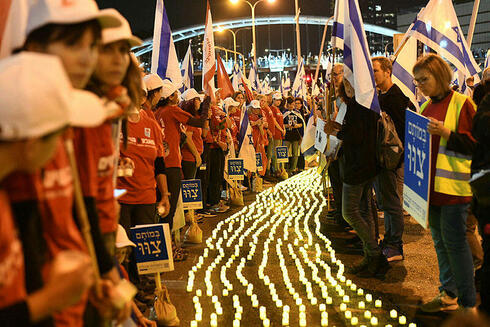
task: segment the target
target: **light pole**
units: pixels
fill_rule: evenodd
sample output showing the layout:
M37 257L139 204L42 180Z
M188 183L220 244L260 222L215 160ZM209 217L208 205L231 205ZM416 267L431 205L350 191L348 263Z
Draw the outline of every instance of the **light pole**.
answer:
M220 25L218 28L218 32L222 32L227 31L231 32L233 36L234 52L234 61L236 64L237 60L237 51L236 40L236 36L238 33L238 32L242 30L249 29L248 27L242 28L240 28L235 31L234 31L231 29L223 29Z
M252 19L252 28L253 46L253 50L254 66L256 66L256 59L257 61L256 54L256 41L255 22L255 8L257 4L265 0L259 0L252 4L247 0L230 0L234 5L240 1L245 2L249 5L251 9ZM275 0L267 0L270 4L271 3L275 2Z

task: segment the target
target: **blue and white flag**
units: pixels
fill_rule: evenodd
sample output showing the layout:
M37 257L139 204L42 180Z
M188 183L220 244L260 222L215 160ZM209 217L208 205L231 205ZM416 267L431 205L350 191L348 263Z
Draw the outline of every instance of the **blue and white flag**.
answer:
M307 95L307 89L305 80L306 72L305 74L304 62L303 58L300 58L300 62L298 70L295 77L291 91L293 97L300 97L304 99L306 99Z
M337 0L335 4L334 19L333 17L332 32L331 43L333 48L343 49L344 41L344 25L345 19L344 10L345 12L344 4L345 0Z
M451 0L430 0L424 10L418 15L417 19L407 32L407 36L412 36L428 46L452 63L467 78L475 75L481 71L474 59L471 51L465 39Z
M490 48L487 53L484 65L484 69L489 68L490 66Z
M170 79L175 84L180 86L183 82L178 60L168 19L164 5L162 0L157 0L157 3L155 13L155 17L153 41L153 47L151 72L157 74L163 79Z
M249 118L248 113L245 108L242 112L242 116L240 124L240 128L239 133L237 137L238 141L238 150L239 148L238 158L242 158L244 161L244 168L250 172L254 172L257 170L256 163L256 158L253 140L252 133L252 129L249 122Z
M236 91L240 90L240 87L242 75L241 71L237 63L235 63L233 67L231 79L232 85L234 90Z
M253 92L254 91L260 92L260 82L255 64L254 64L252 60L251 70L250 68L248 80L250 81Z
M188 89L193 88L194 88L194 75L193 62L193 58L191 50L191 44L189 41L189 46L186 54L182 63L181 69L181 73L183 77L183 87L181 91L182 92L183 92Z
M417 40L414 38L409 38L393 63L392 70L392 80L410 100L416 107L418 113L419 107L417 99L417 91L416 87L414 83L414 79L412 69L415 64L417 60Z
M281 81L281 92L284 97L287 97L291 88L291 82L289 76L289 75L285 77L283 74L283 77Z
M357 0L345 0L344 3L344 59L344 76L350 83L354 89L356 101L363 106L378 113L380 112L380 107L377 95L371 59L363 24L362 18Z

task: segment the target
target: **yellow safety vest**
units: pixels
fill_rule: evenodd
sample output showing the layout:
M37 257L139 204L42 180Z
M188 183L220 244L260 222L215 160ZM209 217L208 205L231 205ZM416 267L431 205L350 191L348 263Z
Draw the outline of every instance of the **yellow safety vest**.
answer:
M447 140L441 137L436 162L436 170L434 184L434 190L440 193L458 196L472 196L471 188L469 184L470 175L471 155L466 155L453 151L447 149ZM461 109L468 99L475 109L476 106L471 98L457 92L453 92L444 121L444 126L453 132L457 131ZM429 100L421 106L421 114L431 101Z

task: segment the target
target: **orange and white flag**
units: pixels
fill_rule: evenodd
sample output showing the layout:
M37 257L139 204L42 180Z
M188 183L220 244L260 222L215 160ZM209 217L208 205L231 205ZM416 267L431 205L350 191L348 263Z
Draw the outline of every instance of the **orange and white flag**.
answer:
M213 90L215 85L214 76L216 69L214 41L212 19L211 12L210 8L209 1L207 1L207 6L204 37L203 46L203 83L202 83L205 94L210 96L213 101L215 97Z

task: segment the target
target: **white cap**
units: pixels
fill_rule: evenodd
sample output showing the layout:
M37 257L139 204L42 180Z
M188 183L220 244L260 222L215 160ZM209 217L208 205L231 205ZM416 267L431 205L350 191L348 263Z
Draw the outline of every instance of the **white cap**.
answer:
M148 92L159 88L163 86L163 80L156 74L152 73L145 76L144 76L143 80L146 86L146 88Z
M179 87L177 84L171 82L171 81L167 79L163 81L162 90L162 98L167 98L169 97L177 91L178 91Z
M186 101L191 100L195 98L200 98L201 101L203 101L204 95L200 95L194 88L190 88L183 92L181 96L182 101Z
M100 10L100 13L111 16L119 20L121 24L119 27L107 28L102 31L102 43L106 44L122 40L128 40L130 47L140 46L143 43L141 39L133 35L128 21L116 10L112 8Z
M57 24L75 24L85 22L94 19L98 20L102 28L121 26L120 20L111 15L102 13L94 0L37 0L30 6L26 32L27 35L34 30L50 23Z
M118 223L118 227L116 237L116 244L115 242L116 248L122 248L128 246L136 247L135 243L134 243L130 240L129 239L125 230L124 227L119 224Z
M106 118L106 111L100 98L91 92L74 89L67 75L59 58L55 56L29 52L22 53L8 57L0 61L0 140L14 140L41 137L69 125L83 127L92 127L100 125Z
M275 100L282 100L283 97L282 96L280 93L274 93L272 97L274 101Z
M261 108L259 100L252 100L249 105L249 107L256 108L254 109L259 109Z
M236 107L240 105L240 103L236 101L232 98L230 97L228 97L223 101L225 110L227 112L229 111L229 107L234 106L232 107Z

